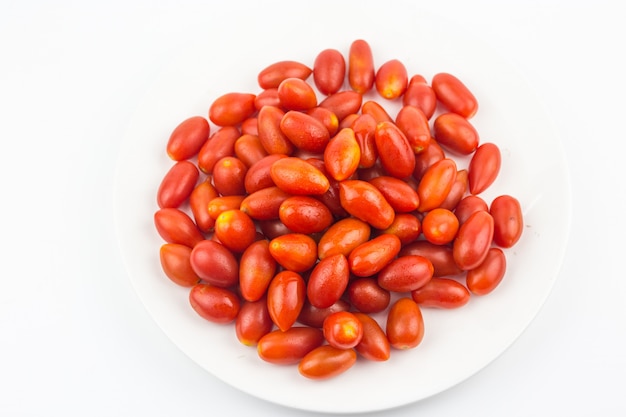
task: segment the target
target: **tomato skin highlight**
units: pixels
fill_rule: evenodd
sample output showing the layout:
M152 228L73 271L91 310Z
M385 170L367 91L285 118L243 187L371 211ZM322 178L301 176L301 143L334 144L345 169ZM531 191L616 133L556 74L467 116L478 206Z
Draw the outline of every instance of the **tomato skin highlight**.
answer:
M299 373L305 377L316 380L323 380L335 377L345 372L355 364L357 359L357 355L355 349L340 349L327 345L323 345L309 352L300 362L298 366Z
M515 198L509 195L502 195L495 198L492 202L489 211L494 220L494 243L499 246L505 248L513 247L517 243L521 237L524 223L522 210L519 201Z
M234 292L225 288L218 287L211 285L199 283L192 287L189 294L189 301L193 309L203 318L214 323L223 324L231 323L235 320L240 309L240 300Z
M449 278L433 277L427 284L418 289L411 292L411 298L419 305L423 307L427 307L447 309L453 309L461 307L467 304L470 300L470 293L467 288L457 281Z
M322 330L318 328L298 326L294 326L285 331L274 330L260 338L257 345L257 352L259 357L264 361L280 365L290 365L299 363L305 355L325 342Z

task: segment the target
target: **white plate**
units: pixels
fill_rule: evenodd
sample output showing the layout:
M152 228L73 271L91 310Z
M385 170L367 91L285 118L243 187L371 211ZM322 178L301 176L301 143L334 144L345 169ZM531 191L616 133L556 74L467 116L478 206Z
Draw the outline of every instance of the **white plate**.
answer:
M329 17L325 7L308 10L306 22L291 18L293 11L274 7L271 22L260 5L249 5L254 10L237 16L235 20L214 19L207 26L205 39L195 39L170 61L131 121L119 161L116 183L116 219L121 251L133 285L150 314L171 340L194 361L216 377L248 394L290 407L321 412L343 413L382 410L418 401L452 387L485 367L509 347L534 318L549 293L558 274L568 238L571 214L569 175L560 139L532 89L510 64L469 35L408 4L391 20L351 3L336 2ZM335 48L347 54L351 41L361 37L371 44L377 66L393 57L403 61L411 74L420 73L428 79L441 70L458 75L474 92L480 103L479 112L472 120L483 140L497 143L502 148L502 171L497 181L483 196L489 203L496 194L507 193L516 196L522 203L526 226L520 243L507 252L508 270L505 279L493 294L473 300L460 311L424 310L426 332L422 344L412 351L394 351L388 363L361 362L338 378L322 382L310 381L300 376L294 367L280 367L260 361L255 349L241 345L235 338L234 326L215 325L200 318L188 305L188 290L172 284L160 270L158 251L162 242L153 225L156 189L171 163L164 151L171 130L187 116L205 115L213 98L230 91L260 92L255 78L259 70L276 60L293 59L312 65L316 53L326 48Z

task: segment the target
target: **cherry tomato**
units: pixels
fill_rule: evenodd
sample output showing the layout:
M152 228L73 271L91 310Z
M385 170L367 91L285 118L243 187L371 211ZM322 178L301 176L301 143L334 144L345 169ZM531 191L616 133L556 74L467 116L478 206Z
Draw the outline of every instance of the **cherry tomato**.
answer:
M280 125L285 112L278 107L266 105L261 108L258 113L258 137L263 147L268 154L278 154L291 155L295 148L293 144L282 131Z
M452 242L456 236L459 228L459 221L453 212L447 209L441 208L435 208L427 213L422 220L422 232L427 241L440 245Z
M470 118L475 115L478 109L478 103L475 97L469 89L454 75L447 73L438 73L433 78L431 83L438 100L447 108L451 111L465 118Z
M520 203L517 199L509 195L502 195L495 198L492 202L489 210L494 220L494 243L499 246L505 248L509 248L515 245L521 237L523 230L523 216Z
M251 194L264 188L270 187L275 185L270 173L272 164L279 159L287 157L287 155L279 154L270 154L253 164L247 171L244 180L244 185L247 193Z
M231 210L236 210L240 208L241 204L246 197L243 195L232 195L228 196L220 196L212 199L209 202L207 209L209 216L215 220L219 217L220 214L226 211Z
M378 176L368 181L368 182L376 187L396 212L397 213L407 213L415 211L419 206L419 194L405 181L394 177L382 175L384 176Z
M318 256L320 260L336 254L342 254L347 257L354 248L369 240L371 232L370 226L365 222L355 218L346 218L336 222L327 229L318 242Z
M253 242L242 254L239 263L239 289L243 299L249 301L256 301L262 298L275 274L278 265L269 250L269 241L264 239Z
M406 137L411 147L412 151L416 154L423 152L428 146L430 144L431 134L428 118L421 109L409 105L401 108L396 117L396 124Z
M431 118L435 111L437 106L437 97L431 86L427 83L425 78L419 74L411 77L406 90L402 98L402 102L404 106L413 106L418 108L423 112L427 119Z
M169 138L166 149L168 155L172 160L179 161L189 159L197 155L199 151L209 137L210 131L210 127L206 118L199 116L193 116L183 121L174 129Z
M291 195L275 186L264 188L249 194L240 202L240 210L247 214L252 218L256 220L270 220L279 218L279 212L281 204Z
M495 180L500 170L501 164L501 155L498 146L492 143L484 143L477 148L470 161L468 171L469 191L473 194L480 194L490 186Z
M351 272L355 275L360 277L371 276L379 272L390 262L394 259L401 249L401 242L397 236L390 234L382 234L358 246L352 250L348 258Z
M323 333L321 329L310 327L294 326L285 331L274 330L260 338L257 345L257 352L259 357L263 360L274 364L285 365L297 364L307 353L321 345L324 341Z
M315 198L307 196L290 196L283 201L279 208L279 217L284 224L291 230L296 233L310 234L324 231L330 226L333 221L332 213L325 204Z
M271 281L267 292L267 305L270 316L274 324L283 332L289 329L296 321L300 313L303 306L306 294L306 284L302 276L295 272L286 270L278 273Z
M298 369L300 374L310 379L319 380L329 379L345 372L355 364L357 359L357 355L354 349L341 349L335 348L329 345L324 345L312 350L302 359L298 365Z
M239 280L239 264L233 253L221 244L212 240L204 240L196 245L191 252L190 259L191 265L196 274L203 280L214 286L227 288L235 286Z
M479 144L479 134L473 125L465 118L455 113L444 113L436 117L433 126L434 136L438 143L445 148L456 154L463 155L468 155L475 151Z
M173 208L179 207L184 201L188 199L196 184L199 177L199 172L195 164L187 160L184 160L174 163L163 178L159 186L157 193L157 203L160 208L168 207Z
M348 80L351 87L354 91L360 94L364 94L371 90L374 84L375 78L375 69L372 51L370 45L364 40L358 39L353 41L349 49L348 70Z
M339 186L341 206L349 213L355 217L369 224L373 227L380 229L384 229L390 226L393 221L395 216L395 212L389 203L378 189L368 182L360 180L346 180L340 182Z
M204 240L204 236L190 217L184 212L176 208L162 208L155 212L154 217L154 223L158 233L162 239L169 243L176 243L188 246L193 248L198 243Z
M417 191L419 198L419 205L418 210L422 212L426 212L438 207L445 201L456 179L457 167L455 161L449 158L445 158L436 162L426 170L418 185Z
M283 117L280 122L280 128L283 133L292 143L297 149L317 153L323 152L330 139L330 135L325 125L320 121L314 117L306 113L293 110L289 110Z
M277 88L284 79L291 78L298 78L305 80L309 77L312 72L311 68L299 62L287 60L273 63L264 68L258 75L257 80L259 85L262 89Z
M211 105L209 109L209 118L215 125L222 126L233 126L239 124L256 112L255 103L255 94L245 93L231 92L218 97Z
M189 287L197 284L200 279L191 266L190 257L192 249L185 245L170 243L166 243L161 246L160 251L160 260L162 268L167 277L177 284L184 287Z
M362 95L354 91L344 90L330 95L320 102L319 106L327 109L333 112L337 117L340 122L349 115L357 113L360 109L362 104Z
M232 155L228 157L225 157L217 161L213 170L213 184L216 189L222 196L233 195L241 195L245 194L245 178L247 171L246 165L240 160Z
M347 298L354 308L363 313L371 314L372 313L378 313L384 311L389 305L391 297L390 291L383 288L379 285L376 278L370 277L364 277L355 279L350 281L347 288Z
M297 78L287 78L280 83L278 87L277 92L281 107L287 110L295 110L302 111L310 109L317 106L317 98L314 90L308 83L301 79Z
M326 341L332 346L339 349L349 349L354 347L361 341L363 334L363 327L360 320L353 314L347 311L334 312L326 318L323 324L323 331Z
M313 267L317 259L317 245L313 238L308 235L299 233L288 233L271 239L269 246L270 252L273 258L282 266L288 270L298 272L303 272Z
M241 253L247 249L256 239L256 229L253 221L245 212L237 210L228 210L221 213L217 218L215 222L215 235L220 242L227 248L236 253Z
M276 160L271 166L270 173L273 183L287 193L299 195L311 194L316 195L324 194L329 189L330 185L328 178L324 174L324 173L311 164L297 157L287 157Z
M228 289L206 284L199 283L192 287L189 294L189 301L192 307L201 317L212 322L222 324L233 322L236 318L239 312L241 303L236 294Z
M316 264L309 277L307 284L307 296L310 303L317 308L327 308L336 303L342 296L348 284L350 277L350 271L347 259L343 254L338 254L326 257Z
M206 233L212 231L214 226L215 220L210 215L208 211L208 206L211 201L219 195L209 180L205 180L196 186L189 196L189 205L192 212L193 218L197 226L201 231Z
M486 211L478 211L471 215L460 227L453 245L453 254L454 260L458 267L464 270L470 270L475 268L482 263L486 257L494 235L494 221L492 216Z
M206 174L211 174L217 161L224 157L234 155L235 142L241 135L238 129L233 126L225 126L216 131L204 144L198 153L198 168Z
M418 240L403 247L398 256L415 255L419 255L427 258L433 265L434 269L433 276L437 277L458 275L464 272L455 264L451 245L436 245L425 240Z
M325 49L319 53L315 59L313 67L313 77L315 85L322 94L329 95L338 92L343 85L346 73L346 64L343 56L337 49Z
M353 175L359 166L361 158L361 151L353 130L349 128L344 128L335 136L331 140L326 147L323 154L325 167L329 175L337 181L341 181L347 179Z
M471 292L477 295L485 295L490 293L501 283L506 271L506 258L504 253L501 248L492 247L489 250L483 262L475 268L468 271L466 277L466 285Z
M409 141L402 131L393 122L382 122L377 125L374 138L379 158L384 169L392 176L398 178L404 178L408 177L414 172L415 166L415 156L413 150Z
M381 233L388 233L397 236L400 240L402 246L407 245L415 241L422 233L421 223L419 219L416 215L409 213L397 213L393 222L388 228L381 231Z
M270 106L280 108L280 100L278 96L278 89L277 87L269 88L265 89L258 94L255 99L255 108L259 111L266 106Z
M488 211L489 208L487 204L481 197L474 195L467 195L459 201L454 211L455 214L461 225L474 213L478 211Z
M273 329L273 324L267 308L267 302L264 297L256 301L245 301L241 306L235 322L236 338L243 344L249 346L256 346L261 338Z
M448 309L452 309L462 307L468 303L470 299L470 293L467 288L457 281L452 279L447 278L433 277L429 282L420 288L411 292L412 299L419 305L423 307L430 307Z
M367 114L372 116L377 123L388 122L393 122L393 120L384 107L377 102L373 100L369 100L362 104L361 110L361 114Z
M417 303L408 297L402 297L395 301L391 306L388 313L386 324L386 333L391 346L396 349L408 349L417 347L423 339L424 333L424 322L422 313Z
M377 91L383 98L391 100L401 97L407 88L408 84L408 76L406 68L402 62L396 59L392 59L382 64L376 73L375 78L375 86Z
M380 287L389 291L398 292L409 292L420 288L430 281L433 276L434 268L432 264L427 258L417 255L407 255L395 259L388 263L377 275L377 281Z
M385 361L389 359L390 355L390 346L389 341L384 331L377 321L370 316L364 313L354 312L354 316L361 322L363 329L363 336L360 341L354 349L363 357L369 360L376 361Z
M340 298L337 302L326 308L320 308L313 306L307 299L305 302L298 318L298 322L311 327L322 328L324 320L329 315L338 311L348 311L350 308L350 304L346 301Z

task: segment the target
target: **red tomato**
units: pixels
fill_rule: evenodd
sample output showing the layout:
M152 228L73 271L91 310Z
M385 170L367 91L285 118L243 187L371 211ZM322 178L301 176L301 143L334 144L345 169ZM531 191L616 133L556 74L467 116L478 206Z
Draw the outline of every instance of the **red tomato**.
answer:
M492 216L486 211L478 211L470 216L460 227L456 238L453 244L453 254L454 260L458 267L464 270L470 270L475 268L483 262L491 245L494 233L494 221Z
M492 247L489 250L485 259L480 265L473 269L468 271L466 277L466 283L469 290L476 295L485 295L493 291L501 283L506 271L506 258L504 252L499 248Z
M325 318L334 312L350 310L350 304L346 301L340 298L338 301L329 307L325 308L318 308L314 306L307 300L304 305L298 318L298 322L311 327L322 328Z
M184 201L188 199L196 184L199 177L199 172L195 164L187 160L183 160L175 163L168 171L161 182L157 192L157 203L160 208L178 208Z
M321 329L310 327L306 327L294 326L285 331L274 330L260 338L257 345L257 351L260 358L265 361L275 364L284 365L297 364L307 353L321 345L324 341L323 333Z
M446 276L457 275L463 272L454 262L452 247L449 245L436 245L425 240L419 240L403 247L398 256L415 255L423 256L430 260L434 268L433 276L439 277Z
M424 323L422 313L417 303L408 297L403 297L395 301L390 308L387 318L386 325L386 334L392 347L398 349L408 349L417 347L422 341L424 334Z
M309 77L313 70L300 62L287 60L276 62L265 67L258 75L257 80L259 85L262 89L277 88L284 79L291 78L298 78L305 80Z
M283 332L291 328L297 319L303 306L306 293L306 284L302 276L295 272L285 270L277 274L270 283L267 293L267 300L268 310L271 318L274 323Z
M420 108L408 105L401 108L396 117L396 123L398 127L404 134L409 142L412 149L415 154L418 154L424 151L430 143L431 133L428 117L426 115Z
M395 212L389 203L378 189L368 182L360 180L346 180L340 182L339 186L341 206L349 213L353 216L369 224L373 227L380 229L384 229L390 226L393 221L395 216Z
M375 70L373 57L370 45L365 40L359 39L352 42L349 52L348 67L348 80L351 87L354 91L360 94L365 94L373 87L375 79Z
M215 220L210 215L208 211L208 206L211 201L219 195L209 180L205 180L195 187L189 197L189 204L193 217L198 228L203 232L209 232L213 230Z
M211 174L217 161L224 157L234 155L234 149L236 141L241 135L238 128L231 126L225 126L216 131L204 144L198 153L198 166L201 171L207 174Z
M390 346L389 341L384 331L377 321L367 314L355 312L354 314L361 323L363 327L363 336L360 342L355 347L355 349L360 355L369 360L376 361L385 361L389 359L390 355Z
M277 107L266 105L259 110L257 118L258 120L258 137L263 147L268 154L274 154L291 155L294 151L294 145L283 132L280 125L285 113L283 110Z
M456 236L459 228L459 221L452 211L442 208L435 208L427 213L422 220L422 232L427 241L440 245L452 242Z
M281 107L287 110L293 110L302 111L317 107L317 98L314 90L308 83L301 79L297 78L288 78L283 80L278 87L277 92Z
M472 93L458 78L451 74L447 73L437 73L432 80L432 87L439 101L451 111L460 115L466 118L470 118L478 111L478 103L475 97Z
M390 262L394 259L401 249L401 242L397 236L390 234L383 234L363 243L352 250L348 258L351 272L355 275L360 277L371 276L379 272Z
M347 257L353 249L369 240L371 229L367 223L358 219L349 217L336 222L327 229L318 242L318 256L320 260L335 254L342 254Z
M169 243L178 243L192 248L198 243L204 240L204 236L190 217L184 212L176 208L163 208L154 213L154 221L157 231L163 240Z
M454 212L461 226L473 213L479 211L488 211L489 208L487 204L481 197L474 195L468 195L461 199L455 208Z
M348 284L350 277L350 271L347 259L342 253L326 257L317 263L310 275L307 284L307 296L310 303L317 308L327 308L336 303L342 296Z
M239 282L239 265L237 260L233 254L221 244L212 240L204 240L196 245L191 252L190 260L192 268L201 279L214 286L223 287L233 287Z
M273 324L267 308L267 302L265 298L251 302L244 302L241 306L235 322L235 326L236 336L241 343L248 346L256 346L261 338L273 329Z
M240 309L240 300L234 292L227 289L201 283L193 286L190 291L189 296L189 301L192 307L201 317L212 322L223 324L229 323L235 320Z
M494 220L494 243L499 246L505 248L509 248L515 245L521 237L523 230L523 215L519 201L515 198L509 195L502 195L495 198L492 202L489 210Z
M379 285L377 279L373 277L364 277L351 280L347 288L347 297L352 306L363 313L378 313L384 311L389 305L391 297L390 291L383 288Z
M415 166L415 156L410 142L398 126L391 122L382 122L377 125L374 138L376 147L380 161L385 170L392 176L398 178L404 178L408 177L414 172Z
M419 183L417 190L420 204L418 210L422 212L427 212L440 206L446 199L456 179L457 167L455 161L449 158L444 158L430 166L425 172Z
M406 68L402 62L396 59L393 59L381 65L375 75L375 86L377 91L383 98L391 100L401 97L404 93L408 85L408 76Z
M413 106L419 108L423 112L427 119L431 118L435 111L437 106L437 97L432 87L428 84L423 76L419 75L414 75L409 81L407 89L402 98L402 102L404 106Z
M218 97L211 105L209 109L209 118L215 125L222 126L233 126L239 124L256 112L255 103L255 94L245 93L231 92Z
M223 211L217 218L215 222L215 237L227 248L236 253L243 253L256 239L256 228L254 222L247 214L239 209Z
M469 163L468 171L469 191L473 194L479 194L488 188L495 180L500 170L501 162L501 155L498 146L492 143L482 143L476 150Z
M465 118L455 113L443 113L436 118L433 124L433 128L434 136L438 143L445 148L456 154L463 155L468 155L475 151L479 144L479 134L473 125Z
M314 82L317 88L322 94L329 95L338 92L343 85L346 73L346 64L343 56L337 49L327 49L320 52L315 59L313 69L313 76Z
M241 195L245 194L245 178L247 171L246 165L240 160L232 155L228 157L225 157L217 161L213 170L213 184L216 189L222 196L233 195Z
M349 349L354 347L361 341L363 334L363 327L360 320L353 314L347 311L341 311L330 314L324 321L323 326L323 331L326 341L332 346L339 349Z
M323 345L309 352L299 363L298 368L300 374L310 379L321 380L332 378L348 370L356 363L357 355L354 349L341 349L335 348L329 345Z
M377 278L379 286L389 291L398 292L409 292L417 289L423 286L432 279L434 268L432 264L427 258L417 255L408 255L396 258L389 263L378 273Z
M347 179L353 175L359 166L361 156L361 152L359 144L356 139L354 131L348 127L340 130L338 134L332 138L326 147L323 153L324 165L329 175L337 181L341 181Z
M182 122L175 128L171 134L167 144L167 153L170 158L176 161L186 160L196 156L201 148L208 139L210 132L210 127L206 118L199 116L195 116L187 119Z
M251 244L242 254L239 263L239 290L244 300L251 301L256 301L262 298L266 292L269 285L275 274L277 268L277 264L269 250L269 242L266 240L258 240Z
M470 293L467 288L457 281L452 279L444 278L434 277L425 285L418 289L411 292L412 299L419 305L423 307L431 307L447 309L452 309L461 307L467 304L470 299Z
M166 243L160 247L160 260L162 268L167 277L171 279L175 283L181 286L188 287L198 284L199 278L191 266L190 257L192 249L185 245L170 243Z
M303 272L308 270L313 267L317 259L317 245L314 239L308 235L299 233L287 233L274 238L270 241L269 248L272 257L283 267L288 270L296 272Z

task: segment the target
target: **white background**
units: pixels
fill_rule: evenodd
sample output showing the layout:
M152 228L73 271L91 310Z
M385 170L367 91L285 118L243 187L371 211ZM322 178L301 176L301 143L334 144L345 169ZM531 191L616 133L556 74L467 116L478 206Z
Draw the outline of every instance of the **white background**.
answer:
M0 416L134 416L209 415L312 416L248 396L214 378L179 351L159 329L135 295L123 265L114 230L113 203L116 162L125 129L139 103L164 66L191 40L210 35L219 43L231 36L255 36L238 25L238 16L251 12L275 25L271 18L274 7L292 7L294 16L313 8L333 13L332 2L266 2L264 7L236 1L221 4L204 1L50 2L0 1L0 183L3 196L0 216ZM443 393L414 404L371 415L400 416L418 415L513 416L618 416L626 413L623 395L626 366L624 245L626 201L622 169L626 83L624 12L617 1L529 1L509 3L481 0L470 2L448 0L419 4L423 9L457 23L511 61L537 90L561 135L571 171L573 214L571 235L561 273L541 312L511 348L478 374ZM382 19L391 19L401 2L354 2L353 7L367 7ZM306 21L302 30L333 30L322 22Z

